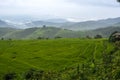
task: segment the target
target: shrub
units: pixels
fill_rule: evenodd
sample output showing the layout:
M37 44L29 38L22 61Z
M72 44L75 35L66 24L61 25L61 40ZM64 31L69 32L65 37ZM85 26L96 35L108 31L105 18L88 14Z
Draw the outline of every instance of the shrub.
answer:
M97 39L102 38L102 35L97 34L94 38Z
M32 80L34 76L35 69L32 69L28 70L25 74L25 78L26 80L30 80L31 79Z
M16 73L8 73L3 76L3 80L14 80L16 77Z
M57 36L56 35L55 39L58 39L63 37Z

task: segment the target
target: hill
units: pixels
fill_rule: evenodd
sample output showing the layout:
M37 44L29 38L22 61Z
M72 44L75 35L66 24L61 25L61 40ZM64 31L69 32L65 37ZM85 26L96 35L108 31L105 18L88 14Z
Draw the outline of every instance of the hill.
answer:
M48 28L50 26L62 28L64 29L75 30L79 31L80 30L91 30L99 28L104 28L110 26L112 26L120 22L120 17L116 18L111 18L107 19L95 20L91 20L80 22L72 22L62 19L54 19L42 20L32 21L24 24L23 26L26 26L27 28L36 27L43 27L41 26L46 25Z
M120 26L120 22L117 23L111 26Z
M0 37L2 37L7 34L11 34L9 33L13 32L18 30L13 28L9 28L5 27L7 28L0 28Z
M60 38L83 38L87 36L89 36L93 38L95 35L99 34L103 36L104 37L109 37L111 33L113 33L115 31L120 31L120 27L118 22L117 24L115 24L112 26L107 27L103 28L100 28L92 30L80 31L76 31L65 29L58 28L54 27L45 27L47 26L40 28L36 27L32 28L22 29L6 28L0 28L0 34L1 32L0 37L1 38L5 38L9 39L7 38L18 39L36 39L40 37L43 38L51 38L49 39L54 38L60 37L58 38L62 37Z
M63 25L67 24L71 24L73 22L70 22L64 19L49 19L45 20L40 20L32 21L24 24L30 28L31 27L43 27L43 25L46 25L48 27L52 26L57 27L61 27Z
M79 31L82 30L80 31L87 30L91 30L101 28L103 28L115 25L118 26L120 22L120 17L114 18L105 19L97 20L91 20L79 22L71 22L67 20L63 19L56 19L40 20L35 20L34 22L34 18L28 19L30 18L26 18L26 21L24 17L22 23L21 20L22 20L21 18L19 22L19 16L17 21L15 18L15 20L11 20L11 18L7 20L5 20L9 22L1 21L0 19L0 27L9 27L23 29L28 28L39 27L43 27L43 25L46 25L48 27L52 27L50 26L55 27L59 28L57 27L64 29L75 30Z
M100 28L104 28L109 26L113 26L115 24L120 22L120 17L118 18L114 18L101 20L95 21L91 21L79 22L71 24L66 25L64 26L63 24L62 28L73 30L91 30Z
M94 37L95 35L99 34L103 36L104 37L109 37L110 35L111 34L116 31L120 32L120 26L108 26L110 27L96 29L94 30L90 30L85 32L84 34L87 35Z
M3 37L6 38L17 39L21 39L26 38L30 35L35 31L38 29L36 28L29 28L27 29L20 29L12 32L4 35Z
M57 27L61 24L59 23L50 22L40 21L35 21L25 24L26 26L33 27L42 27L43 25L52 26L56 26Z
M63 29L52 27L44 27L46 28L42 27L44 28L34 28L22 29L16 30L10 33L9 32L5 34L4 34L1 36L5 38L20 39L37 39L38 37L47 38L53 38L58 37L67 38L71 38L80 37L80 34L78 32L65 29ZM3 30L2 30L3 32L5 31Z
M0 28L3 27L1 28L7 27L11 28L15 26L9 24L6 22L2 20L0 20Z

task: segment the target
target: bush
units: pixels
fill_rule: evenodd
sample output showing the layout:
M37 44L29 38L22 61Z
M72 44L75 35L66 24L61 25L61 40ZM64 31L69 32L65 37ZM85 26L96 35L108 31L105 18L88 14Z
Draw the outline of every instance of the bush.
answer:
M39 37L36 39L43 39L43 37Z
M1 40L4 40L4 38L1 38Z
M91 39L91 38L88 34L86 37L87 39Z
M102 38L102 35L97 35L93 38L97 39Z
M16 73L8 73L3 76L3 80L14 80L16 77Z
M25 74L25 79L28 80L32 80L34 76L35 69L32 69L28 70Z
M58 39L63 37L57 36L56 35L55 39Z
M109 38L109 42L115 42L115 37L113 37L113 34L118 33L118 31L114 31L110 36Z

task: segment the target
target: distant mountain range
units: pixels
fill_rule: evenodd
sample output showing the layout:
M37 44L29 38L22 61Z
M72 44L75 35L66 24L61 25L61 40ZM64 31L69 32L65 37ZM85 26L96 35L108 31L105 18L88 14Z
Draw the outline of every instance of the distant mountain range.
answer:
M6 21L0 20L0 27L7 27L18 28L22 29L26 28L39 27L43 27L41 26L46 25L48 27L55 27L64 29L75 30L79 31L80 30L91 30L95 29L108 27L111 26L116 26L120 25L120 17L116 18L104 19L103 20L91 21L77 22L71 22L64 19L54 19L42 20L32 21L31 19L31 22L28 22L24 21L26 22L19 24L21 23L17 24L17 23L14 24L9 21L8 22Z
M118 23L120 23L120 17L118 18L114 18L101 20L95 21L91 21L79 22L68 25L67 25L64 26L63 24L62 28L73 30L88 30L100 28L104 28L110 26L112 26Z
M13 27L15 26L11 25L4 21L0 20L0 27L4 27L2 28L7 27Z
M57 23L53 22L41 21L32 21L34 22L27 23L24 25L31 27L42 27L44 25L51 27L54 26L55 27L59 27L64 23Z
M78 38L82 37L81 38L85 37L89 35L91 37L93 37L98 34L102 35L104 37L109 37L110 34L115 31L120 31L120 18L113 18L111 19L107 19L95 21L78 22L70 22L63 19L56 19L54 22L54 19L50 19L45 21L33 21L28 23L20 24L18 25L7 22L3 20L0 20L0 38L4 38L9 39L7 38L18 39L37 39L38 37L49 38L61 37L64 38ZM22 29L24 28L26 27L26 29ZM42 25L47 25L45 26ZM22 28L19 28L20 27Z
M117 23L120 23L120 17L118 18L104 19L105 20L92 21L78 22L71 22L67 21L62 23L53 22L49 21L50 22L44 21L34 21L30 23L26 24L27 26L32 27L42 27L43 25L50 26L59 27L60 28L72 30L79 30L77 31L82 30L90 30L100 28L102 28L114 25L115 23L117 26Z

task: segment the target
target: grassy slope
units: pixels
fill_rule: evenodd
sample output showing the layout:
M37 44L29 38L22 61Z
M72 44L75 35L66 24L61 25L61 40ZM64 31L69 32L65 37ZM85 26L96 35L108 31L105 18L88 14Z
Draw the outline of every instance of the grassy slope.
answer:
M120 29L119 25L118 27L112 27L102 28L94 30L82 31L75 31L64 29L57 28L53 27L39 28L31 28L19 30L7 28L0 28L0 38L5 37L3 38L9 39L7 38L18 39L37 39L38 37L51 38L59 37L68 38L79 38L86 37L88 35L91 37L93 37L98 34L102 35L104 37L109 37L111 33L113 33L115 31L119 31Z
M57 70L61 70L67 67L72 67L78 65L76 64L86 63L86 62L91 60L93 54L94 56L95 54L95 59L96 57L97 61L100 61L102 52L104 51L104 46L105 40L98 40L90 39L92 40L84 39L58 39L56 40L25 40L7 41L0 41L0 75L1 77L4 73L13 71L18 73L26 71L27 69L34 68L44 70L51 70L55 71ZM110 44L106 43L107 47L108 46L106 51L110 51L112 47Z
M0 37L5 36L3 35L8 34L12 32L16 31L16 29L10 28L0 28Z

